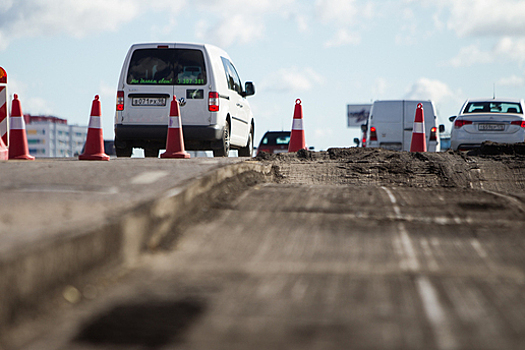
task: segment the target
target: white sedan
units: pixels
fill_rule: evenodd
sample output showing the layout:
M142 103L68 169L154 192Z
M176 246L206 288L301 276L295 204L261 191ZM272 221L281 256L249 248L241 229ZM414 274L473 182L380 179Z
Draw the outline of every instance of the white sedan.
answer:
M525 141L525 128L524 101L520 99L472 99L466 101L462 107L458 116L450 117L449 120L453 122L453 127L451 131L451 148L456 151L459 150L465 150L480 147L482 142L489 141L500 143L516 143Z

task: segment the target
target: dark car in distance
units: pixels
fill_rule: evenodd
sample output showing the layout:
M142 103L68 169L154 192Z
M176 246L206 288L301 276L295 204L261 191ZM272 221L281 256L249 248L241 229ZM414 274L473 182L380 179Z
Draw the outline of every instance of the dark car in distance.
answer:
M290 131L267 131L262 138L257 149L257 155L261 152L265 152L271 154L283 153L288 152L288 147L290 140Z

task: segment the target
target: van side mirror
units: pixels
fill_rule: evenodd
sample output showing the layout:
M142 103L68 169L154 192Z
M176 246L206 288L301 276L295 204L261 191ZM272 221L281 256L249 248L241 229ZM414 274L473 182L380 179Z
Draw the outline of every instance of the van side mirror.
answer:
M440 124L439 127L439 133L444 133L445 131L445 126L442 124Z
M455 122L453 121L455 120L457 116L451 116L450 118L449 116L449 121L451 122Z
M361 130L362 132L366 132L367 130L367 125L366 124L362 124L361 126Z
M246 82L245 84L245 88L244 97L249 96L251 96L255 94L255 88L253 83L251 82Z
M358 138L354 138L353 140L356 145L356 147L359 147L360 143L360 139Z

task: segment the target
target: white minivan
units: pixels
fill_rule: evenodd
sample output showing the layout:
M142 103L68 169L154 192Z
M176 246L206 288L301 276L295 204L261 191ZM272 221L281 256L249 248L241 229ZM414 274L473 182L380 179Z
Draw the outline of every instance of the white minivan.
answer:
M161 148L165 150L170 106L170 102L175 95L179 102L185 150L212 150L215 157L227 157L230 149L238 149L239 156L252 156L255 124L253 115L246 97L254 95L255 91L253 83L247 82L243 85L235 67L227 53L219 48L208 44L170 43L147 43L132 45L125 58L118 84L115 123L115 146L117 157L131 157L133 148L143 148L146 157L157 157Z
M427 152L440 152L439 134L444 132L444 125L436 126L437 117L434 106L433 101L401 100L381 100L373 102L368 119L367 125L363 127L366 137L366 147L379 147L387 149L403 151L409 151L411 141L416 109L418 104L422 103L424 112L425 132L427 148Z

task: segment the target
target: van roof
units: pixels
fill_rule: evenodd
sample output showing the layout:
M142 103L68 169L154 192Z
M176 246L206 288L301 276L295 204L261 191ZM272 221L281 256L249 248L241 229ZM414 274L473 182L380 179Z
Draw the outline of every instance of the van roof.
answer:
M219 47L209 44L197 43L175 42L153 42L151 43L136 43L131 46L132 49L151 48L155 48L159 46L172 45L176 47L192 48L197 49L205 49L206 51L215 53L221 56L229 57L227 53Z

